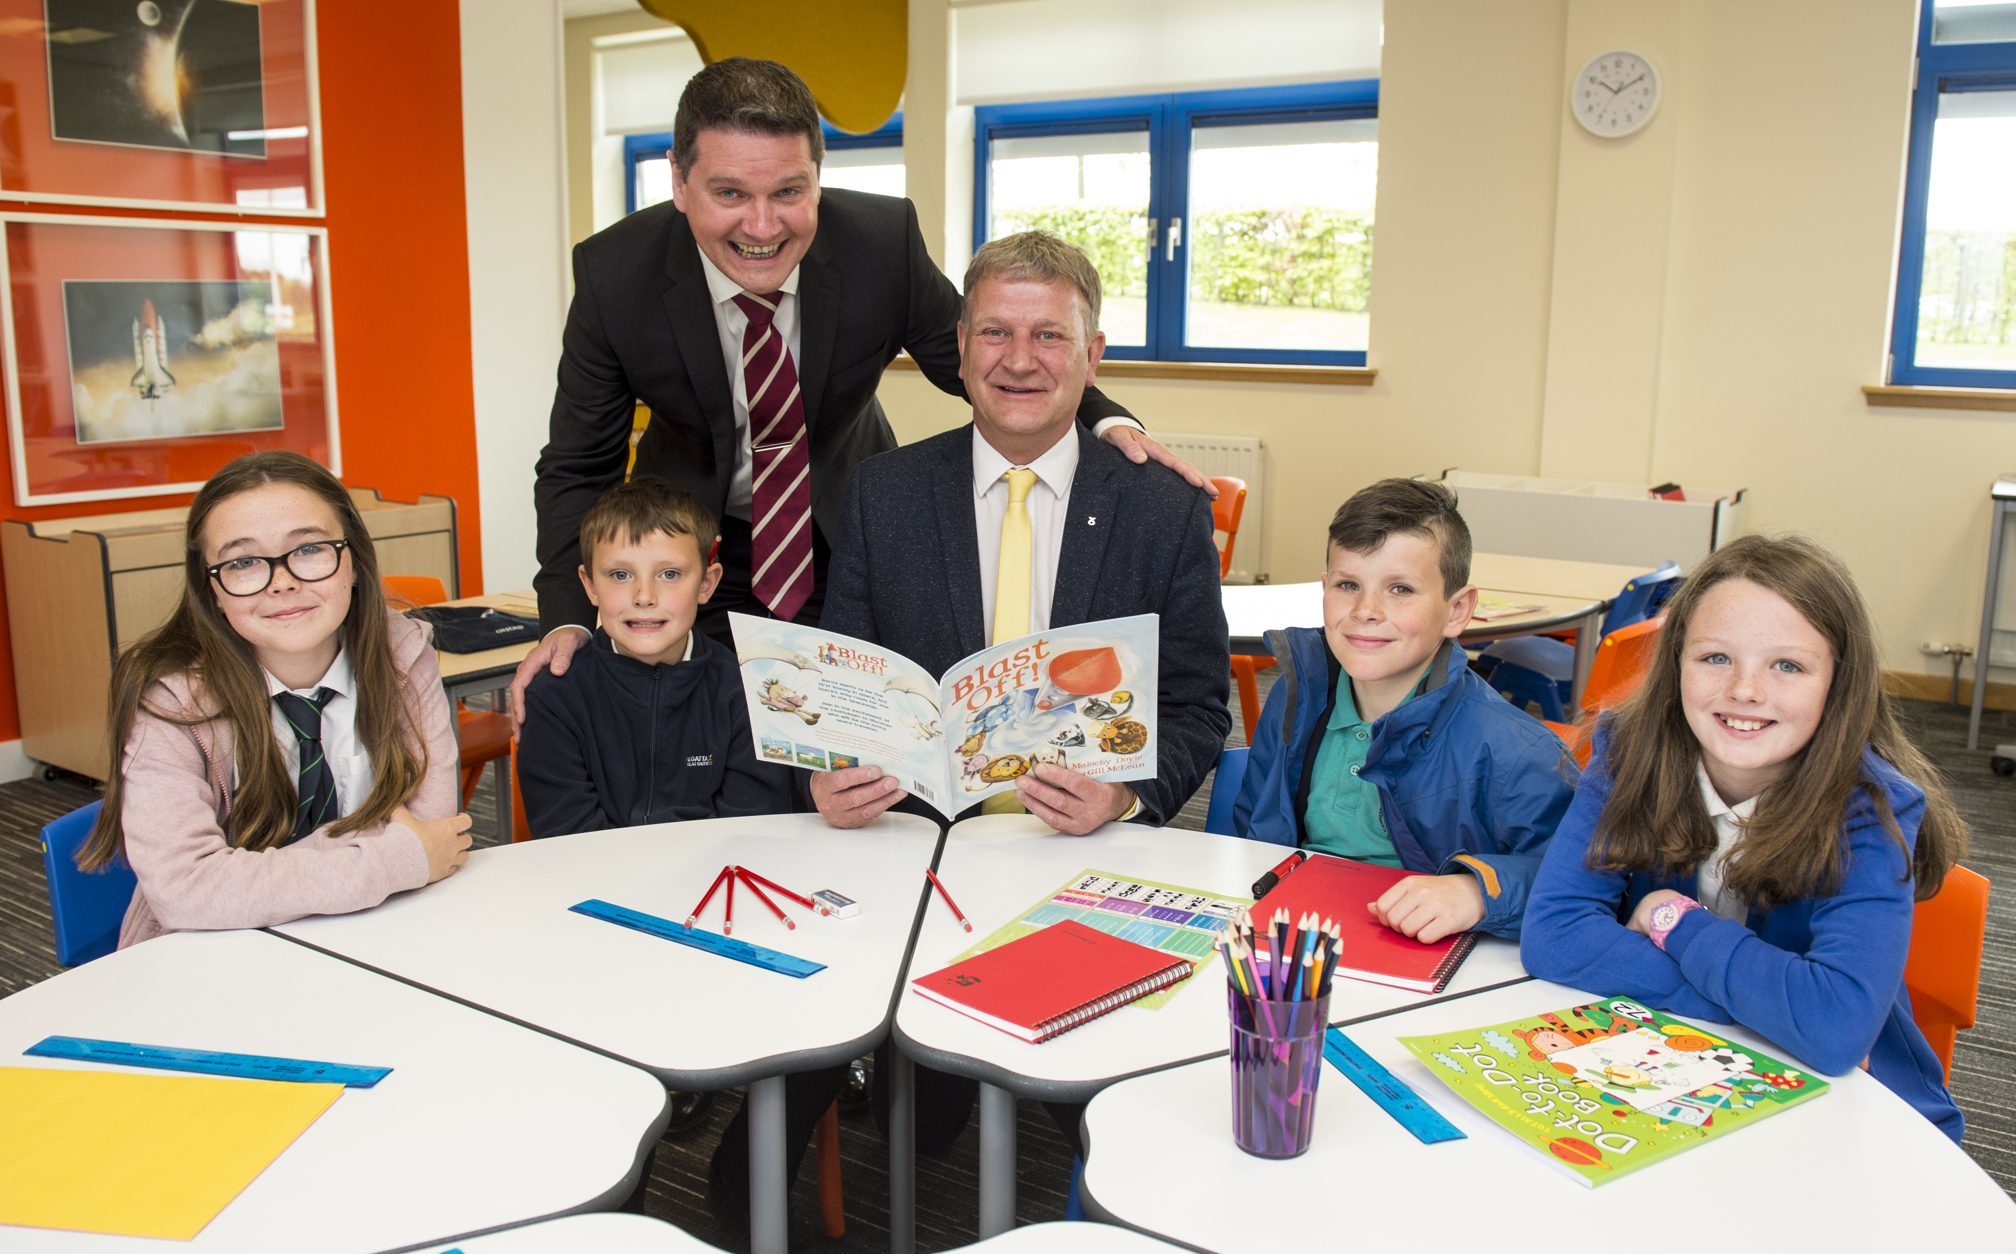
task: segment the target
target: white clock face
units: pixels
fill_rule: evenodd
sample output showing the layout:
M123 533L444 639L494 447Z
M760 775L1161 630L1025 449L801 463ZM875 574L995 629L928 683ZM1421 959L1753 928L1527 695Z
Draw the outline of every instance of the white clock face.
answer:
M1624 51L1611 51L1592 59L1579 73L1571 86L1570 101L1574 116L1589 132L1602 137L1619 137L1634 132L1648 123L1659 105L1660 87L1656 70L1644 56Z

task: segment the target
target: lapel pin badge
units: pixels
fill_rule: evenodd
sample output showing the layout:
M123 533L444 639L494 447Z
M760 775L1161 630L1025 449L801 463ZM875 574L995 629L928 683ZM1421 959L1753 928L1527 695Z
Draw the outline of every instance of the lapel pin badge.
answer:
M1088 515L1086 519L1086 526L1096 526L1097 522L1096 515Z

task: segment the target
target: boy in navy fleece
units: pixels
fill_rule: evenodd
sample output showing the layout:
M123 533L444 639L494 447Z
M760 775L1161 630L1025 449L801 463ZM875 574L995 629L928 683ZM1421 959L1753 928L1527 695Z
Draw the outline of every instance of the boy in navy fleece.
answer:
M712 557L718 532L715 518L692 494L646 476L616 486L598 500L581 522L581 578L601 624L563 674L540 674L528 689L517 764L528 824L535 837L678 820L791 811L794 797L789 768L759 762L755 757L737 661L731 650L692 629L700 605L710 598L723 572Z

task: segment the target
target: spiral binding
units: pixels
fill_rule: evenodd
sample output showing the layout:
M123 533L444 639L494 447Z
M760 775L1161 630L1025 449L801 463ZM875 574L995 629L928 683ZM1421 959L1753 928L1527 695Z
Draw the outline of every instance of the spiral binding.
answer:
M1195 970L1195 965L1185 960L1178 960L1170 966L1134 983L1080 1007L1036 1024L1036 1042L1044 1041L1138 999L1187 978Z

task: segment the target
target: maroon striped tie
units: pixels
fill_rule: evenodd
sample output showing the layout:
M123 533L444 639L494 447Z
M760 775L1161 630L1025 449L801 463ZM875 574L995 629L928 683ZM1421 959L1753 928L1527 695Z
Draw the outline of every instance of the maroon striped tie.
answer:
M760 295L744 293L733 298L749 319L743 338L742 363L747 391L752 455L752 592L779 619L793 619L813 590L809 465L804 414L797 375L783 336L772 325L782 292Z

